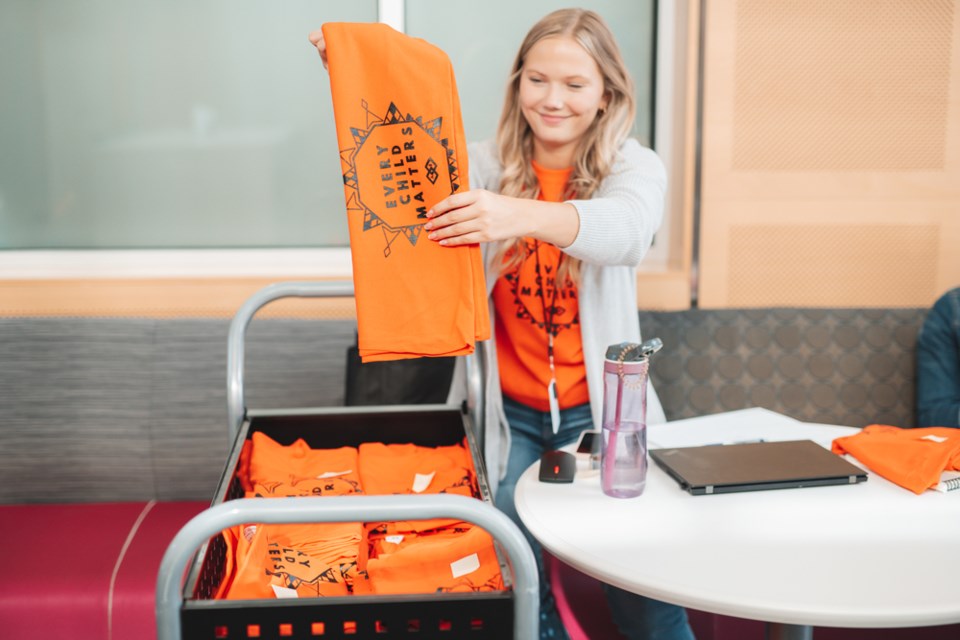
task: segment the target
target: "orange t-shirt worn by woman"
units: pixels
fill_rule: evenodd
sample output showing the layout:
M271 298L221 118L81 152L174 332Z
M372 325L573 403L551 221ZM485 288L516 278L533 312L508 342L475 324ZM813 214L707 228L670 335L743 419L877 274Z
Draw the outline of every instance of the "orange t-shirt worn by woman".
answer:
M562 251L554 245L529 238L523 238L527 254L518 269L505 273L498 278L493 291L498 363L503 394L515 401L543 412L549 411L548 385L555 375L559 408L565 409L589 402L589 397L582 348L577 287L573 281L557 282L556 273L565 258ZM547 169L534 162L533 167L540 186L540 200L562 202L572 169ZM549 333L553 333L554 373L549 369Z

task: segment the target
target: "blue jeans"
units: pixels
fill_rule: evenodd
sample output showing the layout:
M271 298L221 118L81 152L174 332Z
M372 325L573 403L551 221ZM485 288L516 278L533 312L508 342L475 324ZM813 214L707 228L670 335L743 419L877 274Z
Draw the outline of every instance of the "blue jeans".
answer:
M567 634L560 620L544 567L541 546L519 520L514 502L514 492L519 476L547 450L558 449L574 442L582 431L594 428L589 403L561 411L560 427L557 434L553 433L549 412L541 412L504 397L504 412L510 427L511 443L505 476L500 482L495 501L496 506L507 515L520 527L534 551L538 566L541 594L540 639L566 639ZM623 633L633 640L693 640L684 608L630 593L604 584L614 621Z
M603 586L614 623L624 635L632 640L694 640L694 635L689 625L686 610L680 606L655 600L605 584Z

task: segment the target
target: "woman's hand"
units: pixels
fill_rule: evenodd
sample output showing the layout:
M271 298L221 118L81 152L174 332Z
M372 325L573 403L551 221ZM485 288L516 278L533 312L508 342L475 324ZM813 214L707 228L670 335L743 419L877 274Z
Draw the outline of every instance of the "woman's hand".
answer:
M517 216L513 214L510 198L481 189L477 189L451 195L433 206L427 213L428 221L424 226L430 240L436 241L445 246L455 246L500 240L523 235L524 231L519 226Z
M324 68L327 69L328 65L326 47L321 29L316 29L309 34L308 38L312 45L314 45L317 49Z
M573 205L566 203L552 203L535 200L509 197L480 189L450 195L432 207L427 213L428 220L423 227L428 233L428 238L444 246L457 246L529 236L563 247L570 245L576 237L579 227L579 214Z

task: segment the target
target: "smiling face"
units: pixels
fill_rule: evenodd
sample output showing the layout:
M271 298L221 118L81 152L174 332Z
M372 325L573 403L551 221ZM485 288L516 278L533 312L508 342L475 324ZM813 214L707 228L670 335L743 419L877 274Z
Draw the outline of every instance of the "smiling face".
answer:
M573 155L578 143L607 102L602 74L596 62L582 46L568 36L547 37L532 45L525 58L519 80L519 100L521 112L533 132L534 160L547 168L565 168L573 165Z

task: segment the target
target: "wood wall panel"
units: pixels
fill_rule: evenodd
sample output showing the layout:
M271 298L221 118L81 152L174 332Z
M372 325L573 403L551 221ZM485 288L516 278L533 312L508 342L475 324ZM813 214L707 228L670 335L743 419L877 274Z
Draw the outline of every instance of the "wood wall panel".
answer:
M304 278L139 278L119 279L0 280L0 317L115 317L138 318L231 318L248 298L263 287L278 281L299 280ZM281 300L268 305L258 312L257 317L337 319L355 319L355 300L351 298L301 298Z
M699 302L704 307L751 306L926 306L946 288L960 284L960 227L960 11L955 0L908 0L827 2L814 0L711 0L705 3L700 221Z

